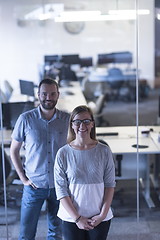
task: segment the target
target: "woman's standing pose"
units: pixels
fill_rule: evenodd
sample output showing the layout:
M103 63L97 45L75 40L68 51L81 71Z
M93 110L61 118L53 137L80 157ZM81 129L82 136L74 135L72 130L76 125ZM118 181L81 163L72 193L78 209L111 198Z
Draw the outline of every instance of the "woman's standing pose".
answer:
M55 183L57 198L60 202L60 205L58 215L63 221L62 225L63 231L63 236L65 240L106 240L110 225L111 219L113 216L111 208L111 205L113 197L115 184L115 168L111 150L108 146L101 143L96 140L95 125L93 115L90 109L86 106L77 106L70 115L68 140L68 144L61 148L58 152L56 158L54 170Z

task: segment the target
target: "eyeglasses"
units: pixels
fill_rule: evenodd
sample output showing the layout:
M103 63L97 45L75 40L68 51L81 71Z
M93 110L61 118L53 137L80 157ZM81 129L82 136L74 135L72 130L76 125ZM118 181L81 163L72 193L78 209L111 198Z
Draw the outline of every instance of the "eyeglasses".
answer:
M76 126L80 126L82 122L83 123L86 125L88 125L94 120L88 119L79 120L81 119L75 119L77 120L73 120L72 123Z

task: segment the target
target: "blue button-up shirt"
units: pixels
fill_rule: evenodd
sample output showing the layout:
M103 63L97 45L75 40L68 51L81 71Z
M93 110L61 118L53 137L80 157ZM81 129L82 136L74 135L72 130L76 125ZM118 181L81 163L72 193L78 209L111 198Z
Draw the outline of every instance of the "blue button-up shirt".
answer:
M39 188L53 188L54 184L53 167L56 154L59 148L66 144L68 130L69 120L69 114L56 109L56 112L50 121L43 118L41 114L40 107L39 107L24 113L20 115L13 130L12 134L12 138L19 142L24 142L24 146L26 150L24 165L25 175Z

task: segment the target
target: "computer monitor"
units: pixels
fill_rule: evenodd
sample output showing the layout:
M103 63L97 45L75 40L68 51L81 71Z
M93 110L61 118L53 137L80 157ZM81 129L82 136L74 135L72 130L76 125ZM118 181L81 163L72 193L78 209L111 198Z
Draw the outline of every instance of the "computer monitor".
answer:
M88 67L93 66L93 61L92 57L83 57L85 58L80 58L80 66L83 67Z
M112 54L108 54L104 53L106 54L98 54L98 62L96 63L100 64L104 64L113 63L114 61L113 55Z
M76 64L80 64L80 61L79 54L72 54L68 55L62 55L62 59L61 60L63 63L71 65Z
M51 65L55 63L55 62L59 62L60 58L60 56L58 55L45 55L44 58L45 65Z
M117 63L132 63L132 53L127 51L122 51L124 52L116 52L104 54L98 54L98 64L102 64Z
M114 60L115 63L132 63L132 53L127 51L123 51L125 52L118 52L112 53Z
M13 129L18 118L21 113L25 112L34 108L34 102L29 101L27 102L14 102L2 103L2 113L3 127L5 127L7 129Z
M34 83L31 81L23 80L19 80L20 86L20 90L21 94L23 94L29 96L35 97L34 90Z

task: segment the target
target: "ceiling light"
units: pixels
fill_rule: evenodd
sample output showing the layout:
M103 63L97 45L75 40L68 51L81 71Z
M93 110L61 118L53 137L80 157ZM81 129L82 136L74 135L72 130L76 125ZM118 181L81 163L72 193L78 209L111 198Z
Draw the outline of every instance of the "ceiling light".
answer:
M99 11L63 11L65 12L61 12L60 15L55 17L55 22L76 22L87 21L91 21L95 20L101 16L101 12Z
M136 14L141 15L146 15L150 13L150 11L146 9L142 9L137 11L135 10L111 10L110 9L109 14L101 14L101 12L99 11L71 11L73 12L68 11L60 13L60 15L55 17L55 22L73 22L92 21L106 21L125 20L135 20L136 18Z
M142 15L146 15L150 14L150 11L147 9L140 9L136 10L110 10L108 11L109 15L121 15L122 14L127 15L131 14L132 15L137 15L135 14Z
M55 22L74 22L91 21L105 21L122 20L131 20L136 18L133 16L121 16L123 15L119 16L109 15L91 16L83 16L83 15L79 17L77 17L76 15L74 16L62 17L64 16L55 17Z
M137 16L137 14L140 15L145 15L150 13L149 10L145 9L133 10L111 10L106 14L101 14L101 11L77 11L79 10L71 11L64 11L64 4L60 3L61 4L56 3L58 4L46 4L32 11L24 16L24 20L41 20L54 19L56 23L57 22L74 22L95 21L105 21L126 20L135 20Z
M70 17L74 16L73 17L77 16L80 17L78 16L82 17L82 15L85 16L90 16L88 17L93 16L97 16L101 15L101 11L97 11L99 10L95 11L64 11L60 13L60 16L63 17L67 17L72 16Z

